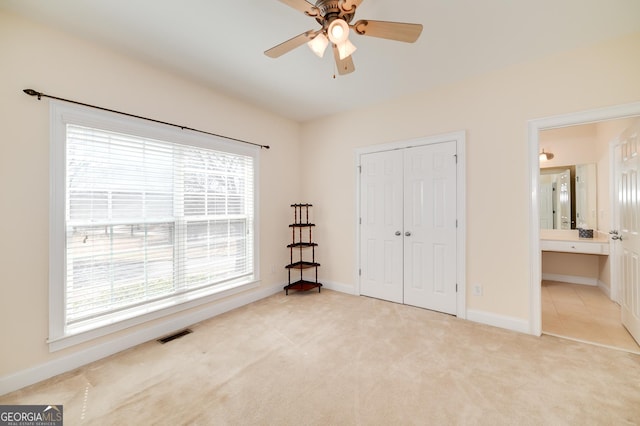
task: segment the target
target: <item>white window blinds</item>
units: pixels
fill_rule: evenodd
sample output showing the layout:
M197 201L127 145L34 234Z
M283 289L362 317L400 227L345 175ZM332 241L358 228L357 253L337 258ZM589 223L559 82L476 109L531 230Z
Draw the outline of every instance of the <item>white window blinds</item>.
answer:
M211 294L206 290L254 279L254 156L165 141L75 124L67 123L64 159L64 211L64 245L65 255L63 297L64 331L57 334L72 334L74 329L85 330L146 313L193 298L193 294Z

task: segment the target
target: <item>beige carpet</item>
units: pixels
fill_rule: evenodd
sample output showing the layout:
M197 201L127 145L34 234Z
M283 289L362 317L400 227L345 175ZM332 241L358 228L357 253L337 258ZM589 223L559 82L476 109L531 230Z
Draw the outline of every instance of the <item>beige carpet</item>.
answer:
M69 373L0 398L0 404L64 404L65 424L128 425L153 424L243 425L248 424L293 425L359 425L432 424L541 425L640 424L640 356L546 336L538 338L481 325L421 309L325 290L321 292L279 294L192 327L194 333L165 344L150 342Z

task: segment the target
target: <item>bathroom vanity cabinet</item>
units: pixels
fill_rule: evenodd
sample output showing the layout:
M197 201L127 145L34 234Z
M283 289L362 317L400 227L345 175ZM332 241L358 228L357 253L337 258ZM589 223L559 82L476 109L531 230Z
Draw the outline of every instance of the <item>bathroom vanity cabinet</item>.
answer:
M609 255L609 237L597 232L592 239L579 238L577 230L541 230L541 234L540 247L542 251L560 252L586 254L603 255Z
M567 282L571 283L598 286L609 289L611 280L610 275L609 260L610 248L608 235L600 233L594 233L594 238L589 239L579 238L577 230L541 230L540 248L542 252L542 280Z

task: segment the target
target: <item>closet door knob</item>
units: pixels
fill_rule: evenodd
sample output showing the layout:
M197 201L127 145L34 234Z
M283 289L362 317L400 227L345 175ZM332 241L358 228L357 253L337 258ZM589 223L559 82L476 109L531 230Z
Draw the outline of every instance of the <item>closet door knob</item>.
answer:
M396 236L400 236L402 234L401 231L396 231L395 234Z
M411 237L411 232L410 231L406 231L405 234L405 236L409 237L410 235Z

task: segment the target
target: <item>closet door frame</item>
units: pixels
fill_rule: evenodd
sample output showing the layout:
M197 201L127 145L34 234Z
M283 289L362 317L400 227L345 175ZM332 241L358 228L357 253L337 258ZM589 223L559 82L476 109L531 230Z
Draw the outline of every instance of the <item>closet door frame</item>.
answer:
M372 145L355 150L355 187L356 195L355 200L356 206L355 225L356 233L355 237L356 257L356 262L354 274L356 286L355 293L361 295L361 261L360 238L361 204L360 183L361 159L362 155L378 152L402 149L446 142L455 142L457 155L456 182L456 211L457 217L456 244L456 272L457 294L457 318L466 319L466 195L466 131L460 131L441 135L429 136L413 139Z

